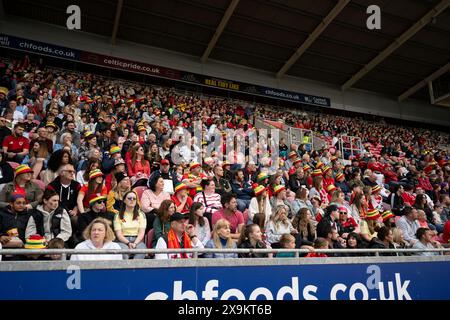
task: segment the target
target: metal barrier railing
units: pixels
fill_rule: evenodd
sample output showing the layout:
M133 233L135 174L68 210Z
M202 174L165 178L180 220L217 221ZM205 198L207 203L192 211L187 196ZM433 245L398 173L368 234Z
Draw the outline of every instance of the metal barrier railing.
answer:
M84 249L83 250L77 249L4 249L0 250L0 255L49 255L62 254L64 259L68 254L149 254L163 254L186 253L192 253L194 258L198 258L201 254L208 253L220 253L224 254L235 253L256 253L260 254L279 253L288 253L293 252L297 258L302 254L312 252L307 249L243 249L239 248L227 249L205 248L193 248L191 249L90 249L92 250ZM406 253L411 254L424 252L431 253L435 252L441 255L450 254L450 248L422 249L351 249L346 248L342 249L318 249L313 251L317 253L330 253L334 254L353 253L365 253L378 255L389 253Z

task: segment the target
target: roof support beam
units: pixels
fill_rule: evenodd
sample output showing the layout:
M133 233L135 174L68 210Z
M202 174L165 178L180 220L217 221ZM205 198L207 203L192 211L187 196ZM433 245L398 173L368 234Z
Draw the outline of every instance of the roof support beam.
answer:
M426 78L421 81L403 93L398 97L398 101L400 101L400 102L404 100L419 90L423 87L430 83L444 74L448 71L450 71L450 62L445 65Z
M206 62L212 50L216 44L219 38L227 24L234 11L238 4L240 0L232 0L229 6L224 14L220 23L216 30L207 47L201 58L202 63Z
M118 30L121 14L121 13L123 6L123 0L118 0L117 5L114 23L113 28L112 36L111 41L112 45L115 45L116 43L116 38Z
M334 19L344 8L351 0L340 0L336 5L320 23L304 42L288 60L278 72L277 71L276 77L281 78L291 67L304 53L321 34Z
M419 31L429 23L433 18L437 16L442 12L448 7L450 6L450 0L443 0L437 5L406 31L401 35L397 38L393 42L366 65L346 82L341 86L341 90L346 90L349 88L364 76L379 64L387 57L412 37Z

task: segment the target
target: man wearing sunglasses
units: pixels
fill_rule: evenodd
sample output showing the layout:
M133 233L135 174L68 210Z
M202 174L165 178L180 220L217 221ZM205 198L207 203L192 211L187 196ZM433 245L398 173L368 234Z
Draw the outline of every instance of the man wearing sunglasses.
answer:
M107 197L103 195L98 194L94 194L90 197L89 204L90 208L85 212L78 217L78 224L76 240L77 243L84 240L82 235L84 231L91 222L97 218L104 218L111 221L111 227L114 219L114 214L106 211L106 201Z

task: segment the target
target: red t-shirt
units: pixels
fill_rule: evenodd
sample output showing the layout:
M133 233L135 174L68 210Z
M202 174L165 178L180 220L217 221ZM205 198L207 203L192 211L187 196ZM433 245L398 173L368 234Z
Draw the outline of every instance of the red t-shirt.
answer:
M212 218L212 224L215 225L218 220L222 219L226 219L230 224L230 229L231 233L237 233L238 226L245 223L243 213L237 210L234 213L231 217L229 216L225 216L223 209L217 211L213 213Z
M184 213L183 214L189 213L191 207L193 203L193 202L192 198L188 196L184 207L183 208L180 213ZM176 195L172 195L171 198L171 199L174 203L177 208L181 203L181 202Z
M26 138L22 136L23 137L16 137L12 135L10 135L5 138L3 142L3 147L7 147L8 152L20 153L21 152L25 149L29 150L29 140Z

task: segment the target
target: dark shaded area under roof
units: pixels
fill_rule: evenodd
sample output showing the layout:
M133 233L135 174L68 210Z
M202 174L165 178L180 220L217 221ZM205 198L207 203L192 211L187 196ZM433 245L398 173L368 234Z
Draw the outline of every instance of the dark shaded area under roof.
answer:
M441 1L437 0L351 0L298 60L288 70L286 74L341 86L416 22ZM240 0L208 58L263 70L275 73L279 70L337 3L337 0ZM207 47L228 7L232 0L124 0L116 38L201 57ZM352 86L396 97L443 66L450 61L450 8L446 8L432 23L426 26ZM81 1L67 0L16 0L2 2L7 16L19 16L65 27L66 9L70 4L79 4L82 15L82 31L111 37L118 1L98 0ZM382 29L370 31L366 27L366 7L373 4L379 5L382 13ZM421 89L411 96L417 99L428 101L427 89Z

